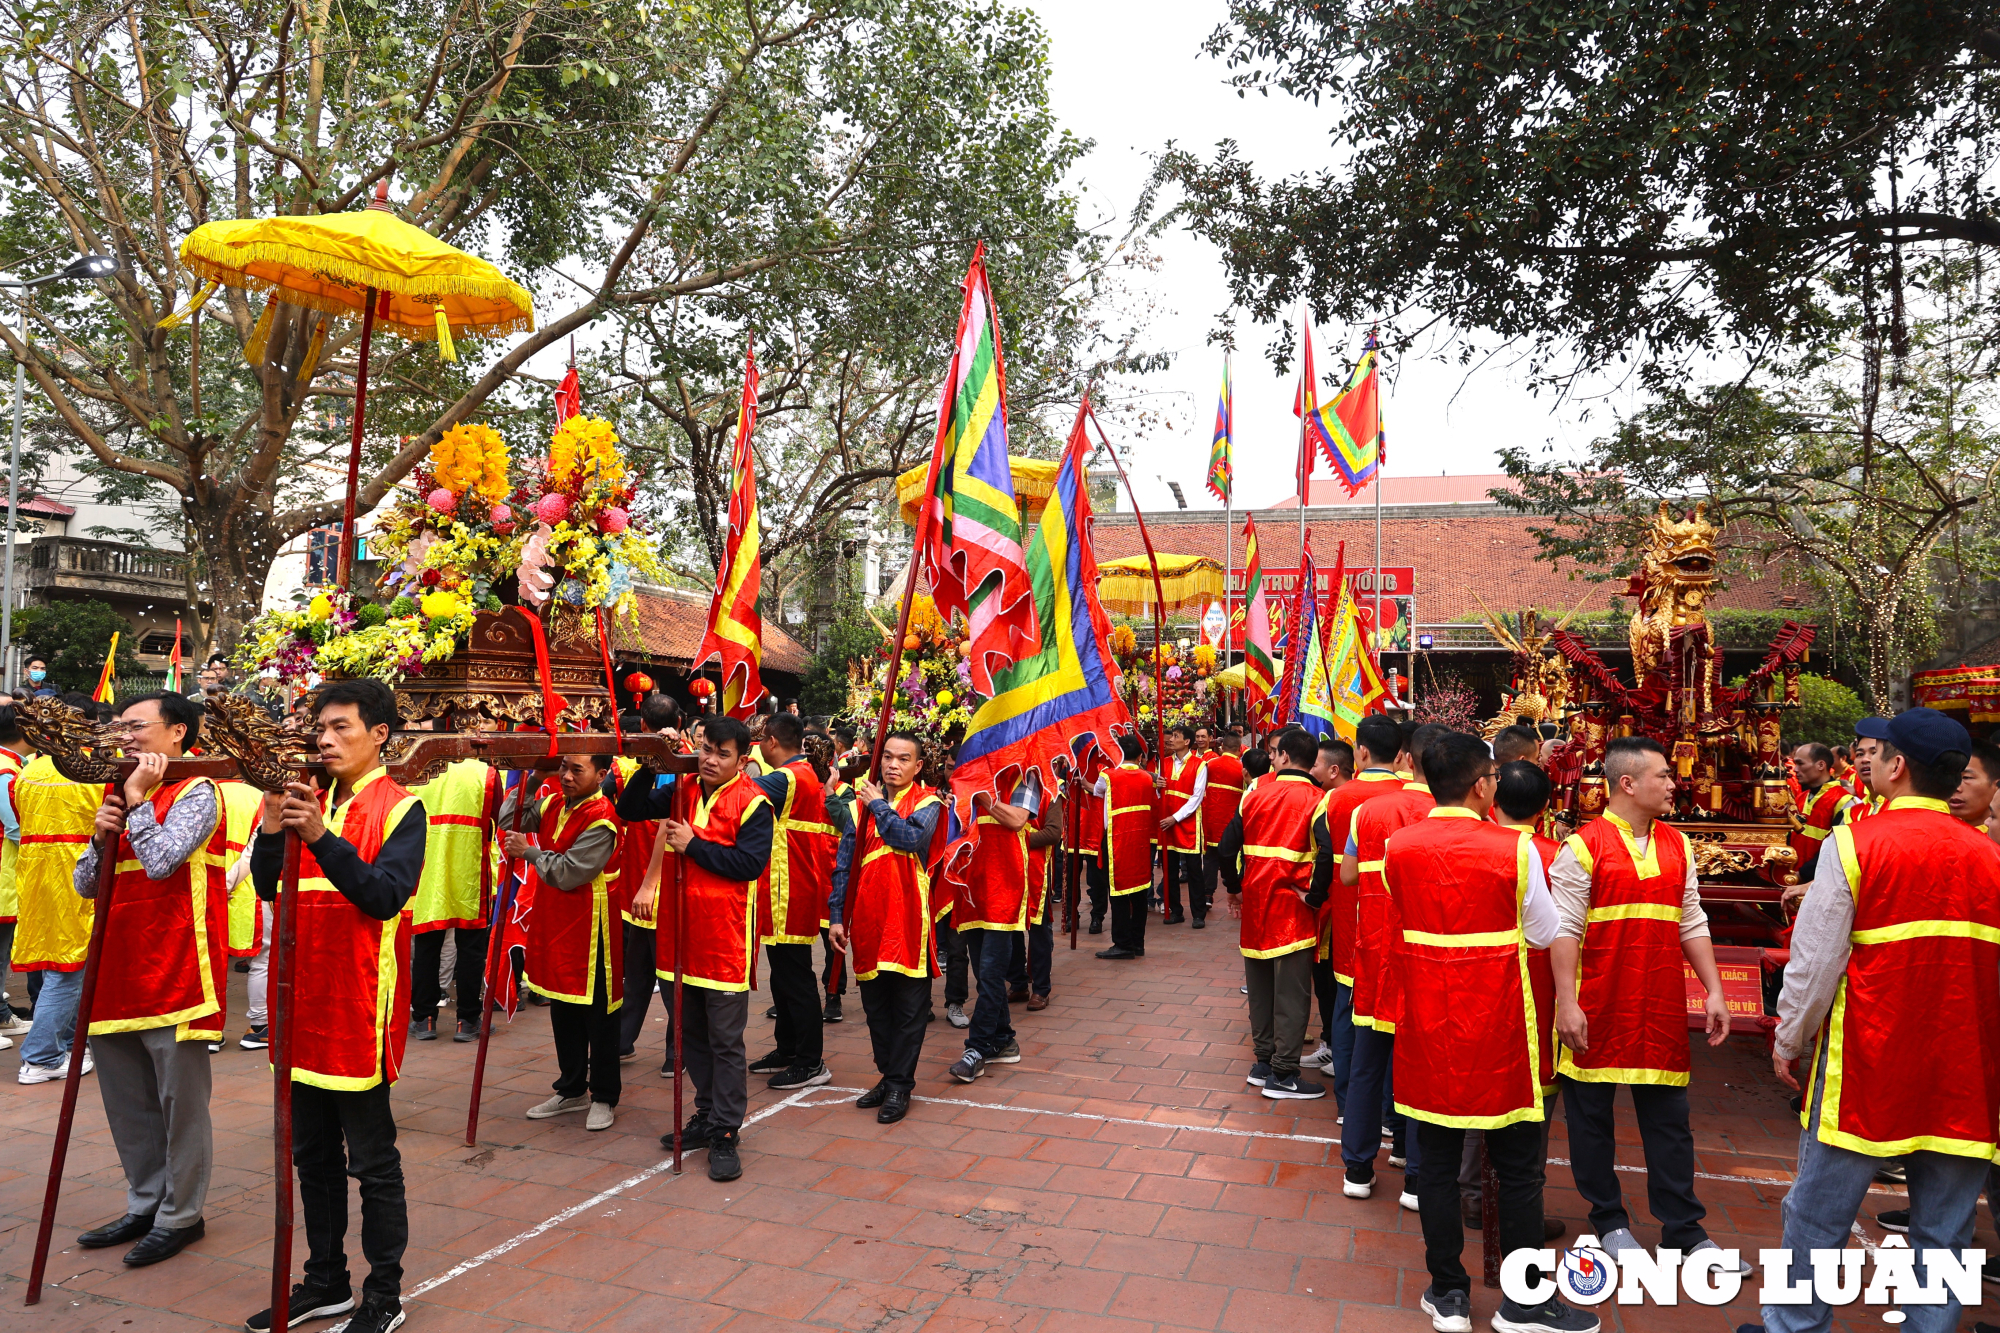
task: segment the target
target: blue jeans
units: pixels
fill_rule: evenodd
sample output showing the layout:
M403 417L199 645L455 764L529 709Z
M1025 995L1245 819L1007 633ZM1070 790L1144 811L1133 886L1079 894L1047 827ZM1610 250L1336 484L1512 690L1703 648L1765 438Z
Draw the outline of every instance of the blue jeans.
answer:
M1010 1020L1008 996L1014 931L966 930L960 934L968 946L968 959L973 977L976 1002L966 1034L965 1047L987 1057L994 1055L1016 1039Z
M1820 1142L1816 1136L1824 1074L1814 1086L1811 1123L1801 1131L1797 1177L1782 1204L1783 1232L1781 1244L1793 1253L1787 1283L1810 1282L1809 1250L1843 1248L1882 1159ZM1992 1164L1983 1160L1922 1150L1904 1156L1910 1208L1909 1248L1917 1255L1916 1276L1928 1281L1921 1253L1926 1249L1962 1249L1973 1239L1976 1205ZM1810 1304L1761 1307L1765 1328L1771 1333L1818 1333L1831 1327L1832 1310L1815 1295ZM1950 1296L1944 1305L1904 1305L1906 1333L1949 1333L1959 1325L1961 1304Z
M1332 1053L1333 1091L1337 1103L1344 1111L1349 1088L1356 1029L1352 1021L1352 986L1335 981L1335 1001L1329 1045Z
M67 1057L74 1033L84 974L81 969L71 972L41 970L42 984L36 1001L32 1026L21 1047L22 1063L52 1068L60 1066Z
M1394 1034L1348 1024L1354 1034L1341 1131L1341 1152L1344 1165L1351 1170L1371 1168L1380 1149L1383 1123L1393 1112L1393 1086ZM1406 1176L1413 1185L1421 1154L1415 1134L1406 1135Z

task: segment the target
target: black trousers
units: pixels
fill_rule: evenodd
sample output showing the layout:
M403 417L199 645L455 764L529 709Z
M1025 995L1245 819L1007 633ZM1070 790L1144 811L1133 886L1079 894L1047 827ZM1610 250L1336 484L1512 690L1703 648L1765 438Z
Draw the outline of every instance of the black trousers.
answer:
M1108 871L1099 861L1091 857L1086 857L1084 862L1086 870L1086 886L1090 912L1090 919L1093 924L1102 923L1107 911L1109 887Z
M655 970L655 930L624 922L623 926L625 971L623 1004L619 1012L621 1054L635 1052L637 1039L642 1034L653 996L659 983ZM670 1053L666 1060L671 1067Z
M592 1100L616 1107L620 1098L621 1076L619 1057L621 1034L619 1011L607 1009L608 999L603 954L598 955L592 1001L589 1005L551 999L548 1008L560 1074L552 1089L563 1098L582 1096L587 1090Z
M1706 1211L1694 1195L1694 1149L1686 1088L1651 1084L1629 1084L1644 1151L1650 1212L1662 1228L1663 1244L1686 1252L1708 1237L1701 1223ZM1616 1172L1614 1101L1620 1084L1579 1081L1560 1076L1574 1177L1578 1191L1590 1206L1590 1222L1598 1237L1630 1224Z
M477 929L451 928L456 934L456 952L453 974L457 1014L460 1021L479 1022L490 928ZM420 1021L435 1017L443 997L438 980L446 930L440 929L416 934L412 942L411 1018Z
M295 1081L292 1086L293 1156L299 1179L299 1202L309 1251L302 1276L311 1287L336 1292L352 1290L344 1242L348 1229L347 1176L358 1182L362 1213L361 1246L370 1269L362 1288L364 1298L395 1300L400 1296L403 1257L409 1233L404 1179L387 1083L362 1091L335 1091Z
M856 980L866 1016L876 1068L890 1089L909 1093L915 1086L914 1074L921 1055L930 1003L930 979L883 971L871 980Z
M945 983L945 1003L963 1005L970 995L968 944L954 927L950 915L935 925L937 945L942 964Z
M777 1011L774 1030L776 1051L794 1067L817 1067L823 1061L824 1031L818 984L814 977L811 944L767 944L768 982L772 1002Z
M846 995L848 979L846 952L833 948L827 928L822 928L820 932L824 955L822 978L825 993L829 1000Z
M1338 985L1330 959L1315 959L1313 982L1321 1019L1321 1041L1331 1047L1333 1037Z
M1185 884L1187 909L1197 919L1204 919L1212 901L1201 852L1169 850L1164 852L1166 887L1169 913L1178 914L1182 911L1179 885Z
M1112 896L1110 900L1111 935L1112 945L1143 953L1148 911L1148 893L1143 889L1129 893Z
M1426 1249L1426 1264L1436 1291L1470 1291L1471 1281L1461 1261L1465 1238L1457 1179L1466 1130L1410 1118L1410 1125L1419 1138L1420 1154L1415 1188ZM1524 1121L1485 1132L1486 1149L1498 1179L1499 1239L1503 1256L1519 1249L1540 1249L1544 1243L1541 1172L1544 1155L1545 1121Z

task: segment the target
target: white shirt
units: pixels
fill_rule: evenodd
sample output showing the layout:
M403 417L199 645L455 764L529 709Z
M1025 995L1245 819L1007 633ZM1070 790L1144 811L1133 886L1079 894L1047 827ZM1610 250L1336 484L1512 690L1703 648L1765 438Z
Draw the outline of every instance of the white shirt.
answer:
M1174 822L1181 822L1190 818L1201 809L1205 796L1207 783L1206 766L1200 756L1191 751L1182 758L1182 763L1174 769L1175 777L1184 770L1187 763L1197 763L1198 767L1192 794L1180 810L1171 817Z
M1549 874L1554 903L1560 919L1560 934L1565 937L1582 940L1591 899L1592 877L1583 867L1571 846L1566 842L1558 854ZM1692 856L1689 857L1683 891L1680 938L1683 943L1691 939L1709 937L1710 931L1706 914L1700 903L1698 877ZM1651 840L1650 831L1647 837L1633 836L1639 854L1643 856Z

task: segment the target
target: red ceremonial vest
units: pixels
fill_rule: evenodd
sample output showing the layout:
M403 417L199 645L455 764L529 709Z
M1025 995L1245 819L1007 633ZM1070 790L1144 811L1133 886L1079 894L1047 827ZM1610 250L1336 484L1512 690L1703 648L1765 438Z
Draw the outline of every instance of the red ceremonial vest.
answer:
M163 880L150 880L133 850L128 834L120 833L111 911L106 925L89 1031L91 1036L175 1026L177 1040L219 1041L225 1018L228 915L226 830L220 793L209 779L195 778L157 787L149 799L156 820L163 822L172 805L206 784L215 803L217 819L207 838Z
M2000 857L1981 832L1951 817L1944 801L1899 796L1858 827L1836 829L1832 837L1855 900L1849 959L1823 1031L1818 1054L1826 1077L1816 1136L1821 1142L1872 1156L1897 1156L1922 1150L1991 1160L1996 1154L1996 1125L2000 1119L2000 910Z
M831 872L837 849L837 835L825 816L825 791L809 761L800 754L776 771L789 776L786 798L776 810L771 859L759 884L757 926L760 944L812 944L826 919Z
M309 848L302 848L297 909L296 982L292 1027L293 1080L334 1090L361 1091L397 1079L407 1043L411 917L407 910L381 922L357 909L327 880ZM388 836L416 801L379 767L361 779L347 802L333 809L331 791L322 793L322 814L327 830L353 845L362 860L372 862Z
M1029 849L1028 841L1037 824L1032 821L1017 832L1009 833L992 814L977 815L978 838L964 872L964 890L952 913L956 930L1024 931L1031 917L1039 919L1042 895L1033 891L1046 885L1046 849Z
M1098 772L1092 773L1082 782L1073 784L1068 788L1076 793L1077 810L1073 818L1075 822L1065 826L1063 842L1064 849L1082 852L1095 857L1102 846L1104 827L1104 799L1092 794L1091 788L1104 770L1100 768Z
M1554 1030L1556 1000L1551 958L1549 948L1528 949L1528 965L1538 1023L1539 1049L1539 1081L1544 1093L1554 1092L1556 1051L1559 1043ZM1540 858L1545 888L1550 885L1549 874L1562 844L1538 832L1532 835L1533 844Z
M922 978L936 975L930 869L941 852L947 832L942 812L938 818L930 848L922 855L897 851L882 839L873 816L857 798L852 809L854 833L843 912L857 980L872 980L884 971ZM896 815L906 820L925 807L943 803L935 789L914 782L889 801Z
M753 987L756 938L754 900L757 880L724 880L686 857L683 879L684 913L672 902L672 888L663 875L656 925L655 954L657 976L673 981L677 919L684 915L687 933L684 951L684 983L718 990L747 991ZM691 822L698 839L733 847L742 823L766 799L758 785L740 773L710 795L699 796Z
M566 890L544 883L531 865L528 872L534 908L527 934L525 977L529 988L549 998L579 1005L594 1004L594 985L601 956L607 981L606 1012L617 1010L622 1005L623 939L616 898L621 862L615 845L611 856L591 882ZM618 831L611 800L599 794L567 810L560 794L544 797L538 823L539 847L558 853L567 852L585 831L599 827Z
M1396 831L1386 843L1382 876L1401 923L1393 948L1399 957L1403 994L1396 1036L1395 1107L1406 1116L1450 1127L1490 1129L1544 1117L1538 1067L1544 1028L1535 1006L1520 912L1529 881L1531 835L1484 821L1463 807L1435 807L1428 816Z
M1691 1071L1680 926L1689 852L1685 836L1670 826L1655 820L1644 860L1638 858L1629 825L1608 811L1566 842L1592 880L1590 903L1579 953L1577 1000L1588 1021L1589 1049L1580 1055L1565 1048L1559 1053L1558 1072L1579 1081L1686 1086Z
M1238 948L1245 958L1271 958L1315 947L1317 939L1317 916L1296 895L1310 888L1315 859L1309 826L1320 802L1320 790L1307 774L1285 771L1244 798L1242 806L1242 921Z
M1337 980L1342 984L1353 986L1355 944L1358 933L1358 888L1344 885L1336 874L1322 913L1322 939ZM1391 771L1369 769L1357 774L1352 780L1325 795L1323 807L1326 813L1328 831L1336 861L1344 852L1345 844L1352 830L1354 811L1367 801L1401 790L1406 780Z
M1111 817L1110 837L1107 841L1109 895L1122 896L1151 889L1153 853L1157 820L1153 774L1133 763L1123 763L1108 772L1107 795Z
M1353 988L1353 1023L1395 1034L1401 1010L1400 958L1395 947L1400 929L1396 908L1381 878L1386 844L1390 834L1425 817L1435 804L1426 785L1410 781L1396 791L1366 802L1355 810L1352 831L1357 850L1359 881L1356 887L1357 917Z
M615 860L620 868L614 895L622 921L653 931L655 923L651 918L634 915L632 905L644 883L654 848L662 834L659 821L626 821L616 816L614 799L613 819L619 830L619 842ZM635 764L627 771L623 760L614 763L613 774L614 789L622 796L628 783L636 782L651 788L657 777L651 770ZM662 883L670 886L674 852L667 846L662 853Z
M1163 765L1167 778L1159 803L1159 818L1168 818L1179 812L1193 796L1197 780L1204 767L1201 757L1191 752L1177 759L1168 756ZM1204 847L1203 830L1204 801L1188 818L1174 823L1160 833L1159 841L1162 849L1180 852L1198 852Z
M1204 842L1207 849L1218 846L1229 823L1239 812L1243 794L1243 778L1241 761L1238 756L1217 753L1206 760L1207 786L1201 816Z
M1818 854L1825 838L1838 820L1842 808L1850 798L1836 783L1829 781L1810 797L1801 802L1802 827L1793 831L1786 839L1802 865Z

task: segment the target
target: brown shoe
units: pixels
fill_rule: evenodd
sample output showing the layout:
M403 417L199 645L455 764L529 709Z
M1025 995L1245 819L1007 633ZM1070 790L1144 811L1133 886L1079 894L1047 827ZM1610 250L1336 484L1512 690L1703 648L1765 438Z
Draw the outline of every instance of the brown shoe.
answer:
M1028 1011L1039 1011L1047 1008L1050 1002L1050 996L1046 994L1033 994L1027 1001L1026 1007Z

